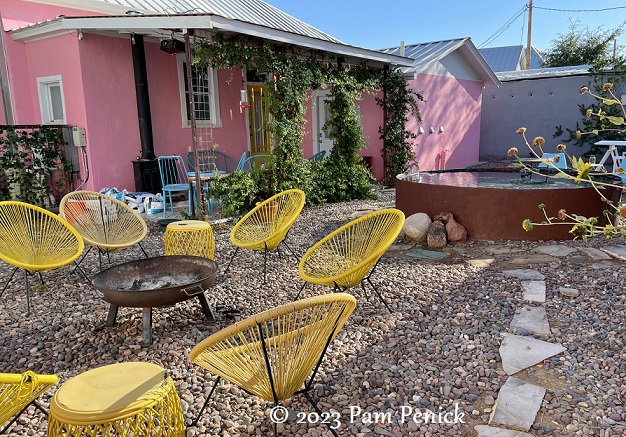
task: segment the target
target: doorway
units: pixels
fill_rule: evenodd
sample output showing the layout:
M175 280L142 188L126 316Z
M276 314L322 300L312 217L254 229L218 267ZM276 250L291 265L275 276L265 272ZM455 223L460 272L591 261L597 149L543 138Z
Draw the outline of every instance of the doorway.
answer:
M269 118L266 98L267 98L265 86L248 84L247 88L249 129L250 141L250 150L251 156L266 154L271 154L271 147L270 134L268 126L268 122Z
M329 111L328 104L332 98L330 95L330 90L315 91L314 104L315 102L315 109L313 112L313 120L315 136L314 135L313 153L317 153L322 151L326 152L325 157L329 156L333 147L333 140L329 137L332 130L330 126L324 127L324 126L331 116Z

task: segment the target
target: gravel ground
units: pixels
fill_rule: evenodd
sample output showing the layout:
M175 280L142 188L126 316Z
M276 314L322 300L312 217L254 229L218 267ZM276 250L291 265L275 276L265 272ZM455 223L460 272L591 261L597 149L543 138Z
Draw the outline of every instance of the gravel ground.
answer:
M331 347L321 367L314 394L323 410L338 412L341 435L434 436L475 436L474 425L487 423L494 400L507 377L502 370L498 349L516 309L523 304L519 279L503 277L502 270L513 268L535 268L546 276L548 300L546 306L553 333L549 341L563 343L567 351L514 376L545 386L548 391L531 433L538 436L626 436L626 348L626 298L623 292L626 272L624 261L611 260L598 267L578 252L566 258L551 257L532 251L543 243L501 241L491 242L472 241L446 249L451 255L440 263L407 257L408 241L383 256L373 279L395 311L390 315L375 297L368 299L357 289L357 308ZM28 370L59 375L59 385L78 374L98 366L126 361L149 361L168 368L176 382L186 420L195 417L212 383L211 377L190 361L187 354L200 340L233 322L221 309L230 306L241 311L240 319L289 301L300 287L296 260L284 254L268 257L268 284L262 284L262 254L241 250L227 275L219 277L210 292L210 300L222 320L208 323L195 299L153 311L153 345L141 347L141 309L121 308L115 328L104 327L108 306L81 275L70 274L70 267L44 273L45 289L32 293L32 314L27 318L23 282L14 280L0 299L0 372L20 372ZM187 436L271 435L272 425L268 415L271 405L227 383L221 384L198 426L187 429ZM394 206L394 192L381 192L378 199L306 208L288 236L289 245L300 256L316 241L346 222L356 210ZM298 412L309 413L313 409L297 396L284 404L291 412L288 422L278 427L281 435L330 435L324 424L296 424ZM465 423L419 424L408 418L401 424L401 411L454 411L455 405ZM11 430L10 435L45 436L47 421L31 407ZM216 261L224 267L234 250L228 238L229 225L216 226ZM144 246L151 255L163 254L163 236L152 221ZM578 247L624 244L623 238L609 241L598 239L586 243L570 241L563 244ZM111 255L113 264L141 257L138 248ZM561 297L557 289L565 284L581 291L578 298ZM97 272L97 257L91 253L82 265L89 273ZM11 270L4 262L0 266L0 284L7 280ZM487 267L475 267L467 260L494 259ZM308 286L305 295L329 292L327 288ZM46 403L58 386L42 397ZM360 407L361 415L350 419Z

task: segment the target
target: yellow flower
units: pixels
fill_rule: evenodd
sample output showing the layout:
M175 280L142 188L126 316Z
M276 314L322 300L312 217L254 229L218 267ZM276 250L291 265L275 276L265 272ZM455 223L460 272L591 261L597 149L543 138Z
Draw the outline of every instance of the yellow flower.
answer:
M565 209L560 209L558 213L558 218L562 220L565 220L567 217L567 213Z
M525 133L526 129L525 127L521 127L516 130L517 135L518 134L520 134L520 135Z
M582 135L580 130L576 130L575 135L577 139L580 139Z
M545 140L543 137L539 136L533 140L533 146L537 147L541 147L545 144Z
M603 85L603 90L606 91L610 91L612 89L613 85L612 83L608 82Z
M566 145L564 144L561 144L557 145L557 151L562 152L564 152L566 149Z
M620 208L619 213L620 217L625 218L626 218L626 205L622 205Z
M553 157L553 162L556 163L560 162L561 157L559 156L561 155L557 155Z
M588 87L584 86L580 89L580 93L583 94L589 91Z
M513 156L517 155L518 151L519 150L515 147L513 147L508 150L508 156Z
M581 167L578 172L575 182L579 183L581 180L585 179L589 179L590 164L589 162L585 162Z
M592 108L588 108L590 109L587 109L586 114L587 117L590 117L593 113L593 112Z
M625 172L625 171L621 166L616 169L615 173L619 175L623 175Z

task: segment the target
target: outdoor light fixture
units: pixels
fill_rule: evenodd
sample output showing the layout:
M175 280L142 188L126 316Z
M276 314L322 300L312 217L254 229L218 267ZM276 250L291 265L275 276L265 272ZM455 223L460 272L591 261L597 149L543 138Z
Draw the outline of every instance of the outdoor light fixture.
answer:
M82 40L84 39L84 35L82 31L83 30L79 30L77 36L78 40Z
M425 131L423 127L421 125L418 130L419 135L420 134L423 134Z
M434 126L430 126L429 130L429 134L430 132L431 134L435 132L435 130Z
M444 131L444 127L445 126L441 125L439 127L439 133L443 133Z
M169 39L161 40L160 45L161 50L170 54L177 54L185 52L185 43L174 38Z

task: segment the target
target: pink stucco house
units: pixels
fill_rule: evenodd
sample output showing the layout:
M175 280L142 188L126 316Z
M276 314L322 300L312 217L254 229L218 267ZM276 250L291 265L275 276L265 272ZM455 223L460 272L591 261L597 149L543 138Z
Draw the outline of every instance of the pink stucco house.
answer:
M133 0L1 0L0 11L2 29L0 43L0 82L4 112L0 110L0 124L68 124L84 129L86 163L89 167L89 178L82 188L95 190L113 186L134 190L138 180L154 176L154 166L146 166L138 158L150 160L158 155L183 154L192 149L192 136L186 99L186 61L180 45L187 30L209 37L213 32L238 33L264 38L279 44L300 46L343 58L344 62L405 68L413 87L424 94L426 102L421 104L425 133L418 136L416 153L422 169L469 165L478 158L481 92L484 85L498 82L469 39L441 43L435 52L419 52L419 45L381 51L369 50L347 45L260 0L242 2L218 1L154 0L150 10L137 10L139 3ZM193 71L193 76L204 77L200 85L193 85L194 95L206 104L197 113L200 146L218 144L220 150L238 159L245 152L262 153L271 147L259 132L256 102L263 96L255 72L215 70L209 69L205 72ZM382 123L382 113L373 96L367 95L358 103L367 144L361 155L370 156L374 175L381 178L383 172L378 128ZM325 119L324 103L329 91L312 91L307 114L306 134L302 146L305 157L332 148L322 129ZM417 122L411 122L410 128L419 133ZM431 125L436 132L428 134ZM80 168L85 179L86 168Z

